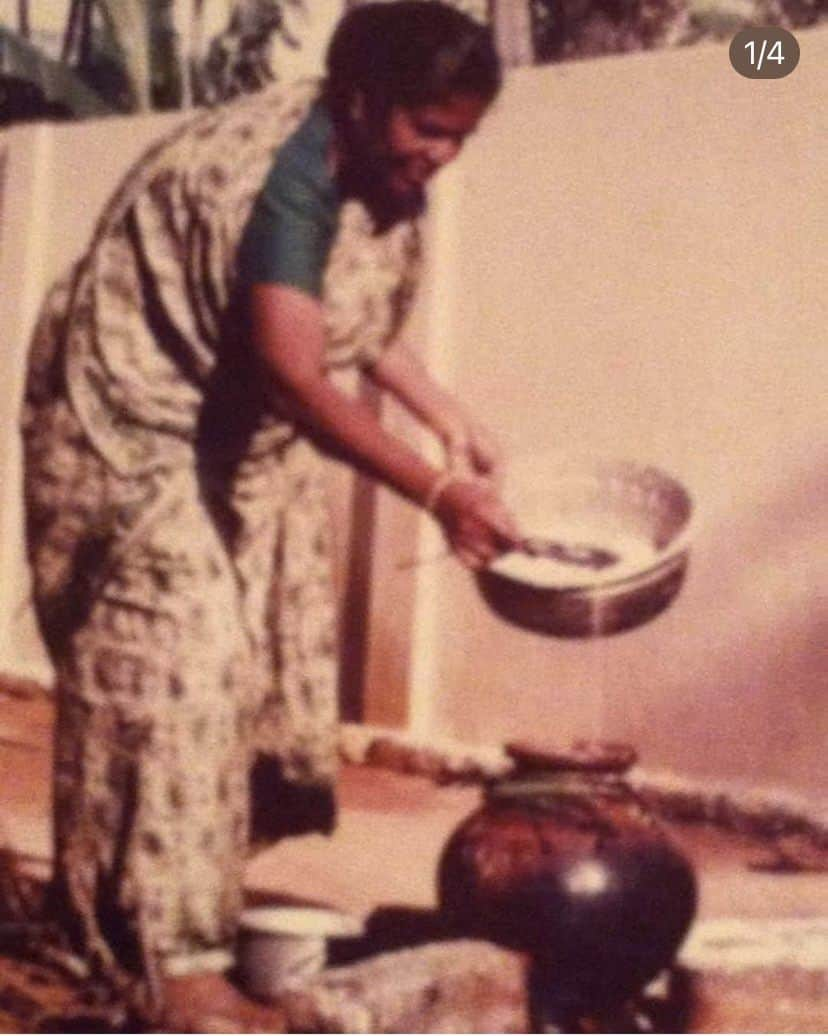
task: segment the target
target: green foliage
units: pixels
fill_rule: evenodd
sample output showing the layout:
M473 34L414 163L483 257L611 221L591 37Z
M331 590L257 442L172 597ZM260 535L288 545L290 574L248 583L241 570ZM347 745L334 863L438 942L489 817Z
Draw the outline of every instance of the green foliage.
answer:
M530 7L534 51L538 62L549 62L672 46L685 46L704 40L727 40L739 29L757 25L777 25L790 29L807 26L828 18L828 0L526 0Z
M191 21L189 36L197 42L194 53L184 53L175 18L182 0L73 0L68 6L61 61L54 61L29 42L10 32L5 35L34 56L25 60L22 76L51 103L61 104L77 116L100 110L131 112L187 107L194 103L206 104L219 103L241 93L258 89L273 78L269 58L271 42L278 35L291 46L299 45L286 26L285 9L304 9L306 0L236 0L230 4L226 28L201 48L204 0L186 5ZM89 96L99 98L98 104L78 103L85 87ZM42 69L49 68L48 89L42 84ZM27 26L31 19L25 4L21 11ZM37 74L33 80L30 73L33 68Z

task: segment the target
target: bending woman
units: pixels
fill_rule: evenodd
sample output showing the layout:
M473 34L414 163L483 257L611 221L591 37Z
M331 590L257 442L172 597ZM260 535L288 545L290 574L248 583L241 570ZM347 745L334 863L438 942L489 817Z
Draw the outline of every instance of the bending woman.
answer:
M516 529L495 490L499 459L487 436L433 380L397 336L415 286L425 185L459 150L499 90L499 70L488 31L435 0L361 5L341 22L330 45L326 81L274 88L198 116L144 156L115 194L71 279L51 294L35 336L24 418L28 538L39 621L56 670L58 703L54 781L55 905L74 946L109 980L153 990L168 972L198 966L198 955L230 945L239 913L249 825L249 774L257 754L276 762L280 779L272 809L291 786L328 790L335 777L336 626L330 575L330 540L322 454L332 452L433 513L461 562L482 565L516 540ZM371 410L334 386L330 371L355 365L404 402L444 443L455 474L448 478L380 425Z

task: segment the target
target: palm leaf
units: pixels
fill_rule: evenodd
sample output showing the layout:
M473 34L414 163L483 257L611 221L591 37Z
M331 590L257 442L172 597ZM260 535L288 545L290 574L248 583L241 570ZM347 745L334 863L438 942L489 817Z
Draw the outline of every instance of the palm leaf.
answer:
M147 5L141 0L99 0L100 9L103 15L107 30L116 42L129 84L134 108L138 110L149 110L152 105L150 45L147 16Z

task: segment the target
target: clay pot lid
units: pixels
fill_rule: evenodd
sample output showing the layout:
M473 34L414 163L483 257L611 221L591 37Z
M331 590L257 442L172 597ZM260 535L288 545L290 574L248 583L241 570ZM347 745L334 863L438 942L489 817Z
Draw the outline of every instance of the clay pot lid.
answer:
M626 743L578 740L567 749L539 740L508 741L504 746L505 752L515 762L517 771L605 773L624 773L638 761L638 754L634 747Z

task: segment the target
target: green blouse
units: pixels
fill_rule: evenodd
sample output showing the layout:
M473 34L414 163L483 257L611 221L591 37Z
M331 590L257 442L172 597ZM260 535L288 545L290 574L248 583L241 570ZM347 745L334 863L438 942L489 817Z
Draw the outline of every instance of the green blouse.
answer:
M289 284L315 297L321 297L323 277L336 230L341 202L337 188L328 167L327 156L332 130L330 116L322 103L317 101L298 128L279 150L247 223L239 246L238 269L240 283L247 285L263 282Z

